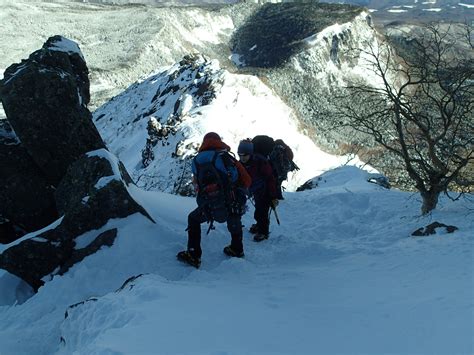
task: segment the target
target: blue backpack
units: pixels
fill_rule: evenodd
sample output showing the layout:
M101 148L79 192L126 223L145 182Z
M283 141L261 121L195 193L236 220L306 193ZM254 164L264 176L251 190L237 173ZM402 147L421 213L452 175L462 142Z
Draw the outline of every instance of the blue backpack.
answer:
M193 160L192 169L198 186L197 203L199 207L203 210L210 222L215 221L221 223L227 220L229 213L229 207L233 199L233 188L238 179L238 171L233 161L233 157L225 151L214 151L213 150L200 152Z

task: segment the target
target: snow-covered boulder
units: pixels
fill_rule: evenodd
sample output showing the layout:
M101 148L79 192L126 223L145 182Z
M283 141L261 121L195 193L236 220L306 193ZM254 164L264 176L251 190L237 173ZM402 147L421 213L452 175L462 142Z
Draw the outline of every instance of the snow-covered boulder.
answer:
M32 53L29 58L11 66L5 70L4 77L0 82L0 94L7 119L13 128L28 152L53 185L57 185L66 171L69 165L81 155L89 151L105 147L103 142L91 119L91 114L87 107L90 99L89 88L88 69L82 53L76 43L61 36L55 36L48 39L42 48Z
M372 173L355 166L342 166L335 169L327 171L320 175L308 180L303 184L297 188L297 192L319 188L329 188L345 186L364 186L368 183L376 184L386 189L390 189L390 184L388 178L381 174L373 172Z
M55 225L30 237L26 236L14 243L0 255L0 267L24 280L36 290L44 284L43 278L48 275L64 274L70 267L98 250L104 245L111 246L117 234L117 229L104 227L110 219L120 219L136 213L141 214L153 221L149 214L145 210L128 192L129 185L133 184L122 163L114 156L104 149L100 149L86 154L70 166L67 173L59 185L56 193L58 209L65 214L57 221Z
M127 187L133 183L123 164L112 154L103 148L86 154L72 165L56 190L56 201L58 209L64 216L64 221L71 227L81 233L89 230L101 228L110 218L123 218L134 213L139 212L151 219L147 212L128 193Z

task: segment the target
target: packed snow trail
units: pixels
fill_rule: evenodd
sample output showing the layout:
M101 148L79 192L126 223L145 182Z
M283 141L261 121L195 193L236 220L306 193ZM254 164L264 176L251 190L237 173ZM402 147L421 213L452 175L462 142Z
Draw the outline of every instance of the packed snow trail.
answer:
M225 224L216 224L216 230L206 236L203 228L203 260L199 270L178 262L174 255L186 246L186 216L195 206L194 199L138 190L133 193L158 223L154 225L140 215L108 223L119 227L119 234L113 247L105 248L76 265L66 275L52 279L33 297L21 305L0 307L0 353L5 354L101 354L105 353L124 354L223 353L227 354L296 353L472 353L473 328L472 324L473 290L472 199L454 202L442 198L439 208L431 216L419 217L419 202L416 195L385 189L365 181L366 173L355 168L346 167L326 173L315 190L287 194L278 209L282 224L277 226L272 216L271 237L265 241L256 244L248 232L244 233L245 259L228 258L221 251L230 240ZM435 220L460 227L455 233L421 238L410 237L410 232ZM2 298L6 299L7 276L0 278ZM247 229L253 222L251 209L242 219ZM143 274L120 289L127 278ZM67 306L86 300L73 308Z

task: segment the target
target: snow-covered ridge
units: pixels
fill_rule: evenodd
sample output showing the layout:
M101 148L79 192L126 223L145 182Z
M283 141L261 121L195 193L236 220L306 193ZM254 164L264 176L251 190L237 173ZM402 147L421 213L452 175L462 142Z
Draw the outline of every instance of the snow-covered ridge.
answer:
M196 152L204 135L211 131L217 132L235 153L240 140L260 134L267 134L275 138L282 138L294 150L296 163L301 170L291 175L286 187L290 190L294 190L308 179L313 177L330 168L338 166L347 162L348 157L336 157L322 152L308 137L301 133L294 112L265 85L257 77L238 74L232 74L220 68L218 61L208 61L200 56L188 58L160 73L153 75L134 85L94 112L94 121L109 148L121 159L139 187L167 192L187 194L191 193L190 176L190 159ZM355 158L351 164L360 164Z
M369 14L363 11L350 22L339 24L337 23L324 29L320 32L307 39L308 49L294 57L291 63L301 74L313 77L314 83L319 87L323 85L329 91L337 90L342 86L346 85L348 81L358 78L374 85L380 85L380 79L374 74L367 70L367 64L366 59L361 52L357 51L370 47L377 48L377 38L378 34L375 29L371 26L371 19Z

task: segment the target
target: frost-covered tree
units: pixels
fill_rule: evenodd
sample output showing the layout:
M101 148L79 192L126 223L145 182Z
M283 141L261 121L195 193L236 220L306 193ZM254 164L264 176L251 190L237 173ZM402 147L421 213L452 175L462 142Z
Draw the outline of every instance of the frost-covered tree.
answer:
M454 187L459 191L467 188L472 191L474 183L474 56L471 27L467 26L461 33L450 28L441 30L439 26L424 26L422 35L412 39L395 53L389 42L385 40L363 51L369 67L380 81L379 85L373 86L355 82L350 84L342 96L336 112L338 122L355 130L369 135L379 145L398 160L421 195L423 201L421 211L425 214L436 208L440 193L445 192Z

